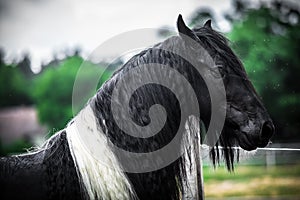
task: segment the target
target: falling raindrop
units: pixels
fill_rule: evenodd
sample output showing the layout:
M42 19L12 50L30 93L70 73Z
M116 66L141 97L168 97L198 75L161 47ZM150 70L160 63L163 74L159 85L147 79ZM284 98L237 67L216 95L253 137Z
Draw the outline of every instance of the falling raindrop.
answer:
M291 13L288 17L289 22L293 25L297 24L299 20L298 15L294 14L296 13Z

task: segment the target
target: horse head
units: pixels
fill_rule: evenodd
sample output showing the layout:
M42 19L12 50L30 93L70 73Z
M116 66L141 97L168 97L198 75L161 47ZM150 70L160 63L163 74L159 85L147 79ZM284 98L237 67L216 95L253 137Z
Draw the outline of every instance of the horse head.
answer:
M274 126L270 117L266 109L247 75L242 63L228 45L227 39L217 32L212 29L210 20L206 22L204 26L200 28L190 29L186 26L180 15L177 22L178 31L183 34L191 38L198 43L209 53L215 64L214 68L216 68L219 72L219 77L223 81L226 93L226 115L224 127L220 136L218 144L222 145L224 148L225 157L230 170L233 165L233 150L227 147L238 145L243 149L248 151L256 149L258 147L265 147L268 143L274 132ZM212 155L213 159L219 159L219 155L216 155L216 151L212 151Z

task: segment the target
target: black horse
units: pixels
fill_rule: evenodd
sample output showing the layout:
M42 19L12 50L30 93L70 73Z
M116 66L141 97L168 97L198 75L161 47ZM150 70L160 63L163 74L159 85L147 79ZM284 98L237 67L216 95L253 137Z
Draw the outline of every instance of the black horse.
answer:
M233 170L233 165L236 152L232 147L238 145L246 150L253 150L267 145L274 131L274 126L267 112L247 76L241 62L229 47L226 38L212 29L209 20L203 27L190 30L179 15L177 23L179 36L174 36L136 55L114 73L110 80L104 83L95 96L91 98L86 106L68 125L65 129L58 132L47 141L42 148L27 154L19 155L0 159L1 196L8 199L182 199L187 198L196 199L197 194L193 192L197 186L189 177L190 172L199 167L194 159L199 152L190 146L196 145L185 145L183 152L181 146L186 142L191 143L200 138L199 130L208 129L212 114L212 102L206 80L194 65L206 68L207 75L221 81L224 85L226 93L226 105L220 104L219 110L226 109L225 120L223 131L212 136L214 142L208 142L211 146L211 158L216 165L223 156L229 170ZM120 93L115 98L114 93L115 88L132 70L136 70L133 79L142 81L146 77L157 77L163 79L171 78L169 87L150 82L138 88L128 97L130 86L126 85ZM126 125L130 120L142 128L152 123L163 121L164 125L156 135L150 135L147 131L139 133L138 137L129 134L117 122L122 120ZM179 157L172 160L162 167L158 167L153 170L146 168L150 166L158 166L166 160L163 155L146 160L148 153L158 151L175 139L178 148L172 150ZM116 117L113 105L124 106L124 98L128 98L128 116L121 114ZM166 116L158 115L158 119L151 118L151 106L163 105ZM145 159L142 163L137 159L126 158L117 149L132 153L145 155ZM183 85L185 79L189 83L198 101L191 101L193 95ZM159 73L155 67L167 65L173 70ZM139 73L143 65L147 65L145 77ZM181 81L173 77L177 72L185 78ZM186 137L194 126L196 131L191 137ZM128 166L135 167L136 171L127 170ZM220 156L218 146L222 146L223 152ZM128 131L136 132L139 128L134 127ZM182 120L190 123L180 126ZM194 112L199 108L201 115ZM179 49L184 55L177 54ZM196 116L192 121L190 116ZM205 137L202 131L201 139ZM212 58L213 64L207 57ZM185 111L184 106L190 108ZM100 156L91 155L91 152ZM197 48L199 44L203 49ZM172 93L177 90L177 95ZM201 189L195 192L201 193ZM176 137L178 131L180 136Z

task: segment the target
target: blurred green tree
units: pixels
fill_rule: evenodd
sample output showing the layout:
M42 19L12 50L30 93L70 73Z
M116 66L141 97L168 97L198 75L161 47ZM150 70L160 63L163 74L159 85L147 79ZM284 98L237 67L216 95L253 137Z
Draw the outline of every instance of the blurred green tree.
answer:
M31 99L29 93L30 87L30 83L24 76L20 70L20 69L15 66L11 65L7 65L3 62L1 62L0 67L0 107L4 107L20 105L29 104L31 103Z
M16 67L19 68L19 69L22 73L26 79L30 79L32 78L34 74L32 70L31 69L31 64L30 57L29 53L25 53L22 60L18 63Z
M34 81L32 95L37 107L38 111L38 115L41 122L45 124L54 129L59 129L63 128L66 124L72 117L71 100L72 94L72 89L76 74L76 72L83 60L79 57L71 57L64 60L57 65L49 65L42 73L38 75Z
M82 107L87 101L96 91L94 90L86 91L90 83L90 80L95 80L95 78L99 78L99 70L105 70L98 64L94 64L90 62L84 62L85 71L83 70L78 81L81 92L82 91L81 104L75 108L75 113L73 113L72 106L72 95L74 83L78 70L82 67L83 59L79 56L74 55L58 62L55 62L45 67L42 73L37 76L34 81L32 93L32 96L37 106L39 118L41 122L48 125L54 131L64 128L68 122ZM112 72L108 70L106 70L98 84L97 88L99 88L104 81L109 78Z

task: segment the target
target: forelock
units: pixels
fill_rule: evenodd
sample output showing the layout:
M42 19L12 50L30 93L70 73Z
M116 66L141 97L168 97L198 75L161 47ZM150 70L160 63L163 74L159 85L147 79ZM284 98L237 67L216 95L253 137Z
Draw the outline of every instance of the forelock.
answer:
M247 76L243 66L241 62L236 55L231 49L229 45L230 43L231 42L220 33L211 29L205 28L206 27L203 27L199 28L193 29L197 36L200 40L201 41L201 45L205 48L215 61L217 65L219 64L226 65L223 67L228 67L232 69L236 74L237 75L246 78Z

